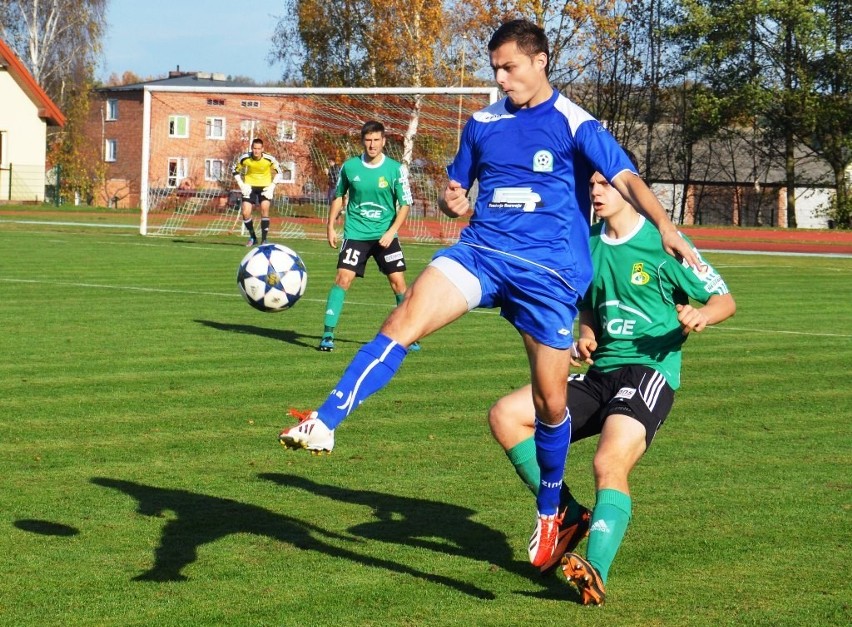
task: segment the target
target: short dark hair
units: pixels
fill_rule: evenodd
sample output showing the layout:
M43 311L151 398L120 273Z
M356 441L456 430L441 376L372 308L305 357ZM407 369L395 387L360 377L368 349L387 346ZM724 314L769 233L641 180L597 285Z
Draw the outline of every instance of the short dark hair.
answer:
M515 42L519 51L531 57L543 52L548 57L544 73L548 72L550 59L548 39L543 29L538 25L523 19L516 19L504 23L494 32L488 44L488 49L491 53L506 43Z
M380 122L375 120L370 120L363 124L361 131L361 139L363 140L366 135L372 133L378 132L384 137L385 133L385 129L384 125Z
M259 138L254 138L251 143L252 147L253 146L256 144L258 144L262 146L264 145L264 143L262 139L258 137Z

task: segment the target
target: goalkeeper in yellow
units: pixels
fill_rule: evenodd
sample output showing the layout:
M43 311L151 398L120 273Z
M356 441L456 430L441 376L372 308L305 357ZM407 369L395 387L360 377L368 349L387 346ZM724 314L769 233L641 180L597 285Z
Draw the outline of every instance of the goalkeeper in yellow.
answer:
M242 216L245 227L250 237L246 245L253 246L258 242L252 217L252 210L254 205L259 205L261 210L261 244L266 244L270 224L269 211L276 183L280 182L281 176L281 168L275 157L263 151L263 139L255 138L252 142L250 151L239 156L234 165L233 170L234 178L242 193Z

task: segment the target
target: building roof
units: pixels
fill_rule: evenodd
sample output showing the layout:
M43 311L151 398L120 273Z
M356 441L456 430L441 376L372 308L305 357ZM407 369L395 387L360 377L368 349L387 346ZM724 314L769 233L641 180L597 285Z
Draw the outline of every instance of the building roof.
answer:
M721 131L711 138L703 138L692 145L692 165L687 177L694 183L717 185L756 184L780 187L786 186L786 172L783 159L783 146L778 142L767 144L752 129L730 128ZM680 131L675 125L668 123L657 123L654 128L652 147L652 171L649 178L655 182L679 182L687 178L680 144ZM797 185L804 187L824 187L833 188L835 184L833 171L826 161L802 143L796 145L794 152ZM641 166L644 162L647 133L645 127L638 126L627 145L639 158Z
M24 92L38 106L38 115L49 124L57 126L64 126L66 118L59 108L51 99L36 81L32 75L15 53L4 41L0 38L0 71L7 71Z
M204 72L184 72L177 70L169 72L169 76L165 78L118 86L107 86L99 88L98 91L133 91L140 90L147 86L192 87L210 87L214 88L227 87L255 87L243 82L228 80L224 74Z

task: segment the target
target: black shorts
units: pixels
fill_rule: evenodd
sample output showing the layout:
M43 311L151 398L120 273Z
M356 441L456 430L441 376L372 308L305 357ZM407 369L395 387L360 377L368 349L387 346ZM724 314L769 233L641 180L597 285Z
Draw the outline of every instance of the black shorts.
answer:
M263 187L252 187L250 193L248 197L244 196L243 195L242 202L249 202L255 205L260 205L264 201L269 202L269 199L265 198L262 194L264 189Z
M674 392L662 375L650 367L637 365L624 367L605 373L592 369L587 374L571 375L568 385L568 404L571 414L572 429L571 438L572 442L600 434L608 415L620 414L632 417L644 425L646 432L646 449L650 447L652 440L673 406Z
M404 272L406 268L403 252L398 238L394 238L390 245L386 248L381 247L377 240L364 241L360 240L344 239L340 251L338 258L337 268L352 270L358 278L364 276L367 260L372 257L376 262L382 274L388 275L398 272Z

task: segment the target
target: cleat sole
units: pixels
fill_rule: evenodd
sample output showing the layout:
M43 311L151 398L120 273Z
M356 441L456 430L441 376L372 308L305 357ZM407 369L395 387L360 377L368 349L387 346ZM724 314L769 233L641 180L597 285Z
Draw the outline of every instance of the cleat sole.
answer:
M583 605L594 605L599 606L604 604L606 594L602 580L591 564L575 554L569 553L564 556L562 560L563 572L567 580L575 586L580 594Z
M289 450L307 450L313 455L318 456L327 455L331 455L332 451L325 449L311 449L304 443L300 441L287 438L279 438L279 444Z

